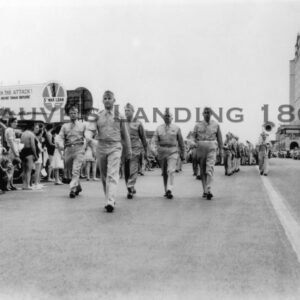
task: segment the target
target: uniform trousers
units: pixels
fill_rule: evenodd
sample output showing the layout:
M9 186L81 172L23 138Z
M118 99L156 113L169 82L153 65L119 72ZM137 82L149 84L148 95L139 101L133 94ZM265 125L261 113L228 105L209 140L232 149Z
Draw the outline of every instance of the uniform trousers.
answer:
M195 147L192 151L192 160L193 172L196 177L198 174L198 170L199 170L198 166L197 155L197 150Z
M80 184L79 177L80 179L80 173L81 169L84 159L85 152L84 145L80 144L79 144L71 146L67 146L65 149L64 157L65 163L65 168L72 174L72 178L70 184L70 190L75 192L76 191L76 187Z
M225 150L224 157L224 163L225 173L227 174L231 174L233 170L232 165L232 154L230 150Z
M167 190L173 191L174 178L176 169L177 161L179 155L177 152L166 156L167 155L160 156L159 154L159 161L163 176L168 176L167 185Z
M125 160L125 180L127 187L128 188L132 188L135 186L138 175L139 170L140 158L140 154L133 154L130 160Z
M260 172L263 172L263 174L268 174L269 168L269 163L268 154L263 151L264 152L259 152L258 154L259 164L259 168Z
M197 159L200 166L200 171L203 176L205 175L207 179L202 179L202 183L204 188L204 192L210 191L211 187L212 178L214 173L214 167L216 160L216 152L217 146L216 141L198 141L197 146Z
M102 182L105 195L106 204L115 207L117 187L119 180L119 176L120 164L122 153L122 146L121 142L113 142L109 143L98 141L97 151L96 154L100 169L101 177Z
M180 157L178 156L177 160L176 169L177 171L181 171L182 169L182 161Z

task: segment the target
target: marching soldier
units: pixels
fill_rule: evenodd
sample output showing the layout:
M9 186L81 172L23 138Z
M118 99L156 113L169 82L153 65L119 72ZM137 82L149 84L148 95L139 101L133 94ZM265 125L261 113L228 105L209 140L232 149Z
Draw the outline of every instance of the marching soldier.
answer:
M195 143L192 141L191 140L189 144L188 155L188 160L192 162L193 176L195 176L195 178L201 180L201 175L199 175L199 169L197 159L197 151Z
M172 123L172 116L167 108L164 115L164 120L165 124L160 125L156 130L152 139L152 143L157 147L158 158L162 171L165 193L165 197L169 199L173 199L172 189L173 191L174 178L174 174L176 170L176 165L179 154L181 160L185 160L185 147L180 128Z
M63 150L65 148L64 152L65 168L72 172L72 179L70 183L70 198L75 198L82 190L82 188L79 181L81 168L84 160L85 148L85 144L86 124L78 120L78 109L75 105L69 108L68 112L71 122L63 125L59 133L58 137L60 145L60 149Z
M199 122L194 129L194 136L195 142L197 146L197 157L200 167L202 177L203 193L203 197L210 201L213 196L211 192L211 188L212 180L214 172L214 167L216 160L216 151L218 146L219 151L222 151L223 147L222 137L220 128L219 124L215 120L211 120L211 116L212 112L210 108L205 107L203 113L204 120Z
M201 180L202 176L200 166L199 168L199 163L197 157L197 148L195 145L192 151L192 158L193 172L193 176L195 176L197 180Z
M238 153L237 144L237 137L233 135L232 136L232 155L233 153L232 159L233 169L233 173L237 172L237 157Z
M138 174L139 169L140 157L142 151L146 160L148 156L147 151L147 143L144 128L142 124L139 120L133 120L134 108L132 104L127 103L125 107L125 114L127 121L126 123L130 136L132 151L132 155L130 159L125 159L125 181L127 188L128 192L127 197L128 199L132 199L134 194L136 193L135 186Z
M239 145L241 157L241 165L243 165L243 167L246 163L246 148L244 144L242 143L239 144Z
M268 141L267 140L267 135L264 131L260 136L258 146L258 155L259 167L260 175L268 176L269 163L269 159L268 156L270 149L270 145Z
M235 162L235 172L239 172L240 171L241 157L241 150L239 141L239 137L236 136L235 138L236 140L235 149L236 153Z
M113 92L109 91L106 91L103 96L103 102L105 109L98 114L96 118L96 121L98 133L96 137L98 143L96 151L97 152L96 156L100 165L100 170L102 182L106 200L106 204L105 207L106 211L110 213L114 211L115 203L116 190L119 179L120 162L122 153L122 141L125 148L126 155L126 159L131 159L131 144L129 134L124 119L120 116L118 111L114 109L115 98Z
M225 175L230 176L233 174L233 163L232 144L232 137L231 133L227 132L226 137L223 148L224 150L224 161Z
M254 151L252 143L248 141L246 141L248 150L247 153L248 151L248 164L251 165L252 165L253 159L253 151Z

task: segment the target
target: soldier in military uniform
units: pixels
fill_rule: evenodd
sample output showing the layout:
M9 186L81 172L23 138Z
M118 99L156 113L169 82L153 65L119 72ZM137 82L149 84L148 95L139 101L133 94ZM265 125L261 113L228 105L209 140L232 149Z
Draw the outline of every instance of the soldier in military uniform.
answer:
M185 147L180 128L172 123L172 116L167 108L164 115L164 120L165 124L160 125L156 130L152 139L152 143L153 143L157 150L158 159L161 167L165 192L165 197L169 199L173 199L173 194L172 194L174 182L174 176L176 169L178 154L183 161L185 158Z
M258 155L259 167L260 175L268 176L269 166L269 158L270 145L268 141L267 140L267 135L264 131L260 136L258 146Z
M247 149L248 149L247 151L248 157L247 161L248 159L248 164L251 165L252 165L253 159L253 151L254 151L252 143L248 141L246 141L247 145Z
M202 178L201 170L199 164L197 157L197 148L198 147L194 146L192 154L192 159L193 171L193 175L197 180L201 180Z
M232 150L233 152L232 145L232 135L229 131L226 135L226 137L223 148L224 150L224 161L225 175L230 176L233 174L233 157Z
M194 138L197 148L197 158L199 163L202 176L203 193L203 197L210 201L213 196L211 192L211 188L212 180L214 172L214 167L216 160L216 153L217 147L221 152L223 148L222 136L219 124L215 121L211 120L211 116L212 112L210 108L205 107L203 113L204 120L197 123L194 129Z
M71 121L63 125L59 133L58 137L58 141L60 145L60 149L63 150L64 148L64 154L65 168L72 172L72 179L70 183L70 198L75 198L82 190L79 179L80 179L80 173L82 165L83 164L86 145L86 131L86 124L78 120L78 109L75 105L69 108L68 113Z
M235 159L235 172L239 172L240 171L241 155L239 140L239 137L236 136L235 139L236 143L235 141L235 150L236 154Z
M127 188L128 192L127 197L128 199L132 199L134 194L136 193L135 186L139 170L140 156L143 152L146 160L148 155L147 152L147 143L144 128L141 122L138 120L133 119L134 109L133 105L127 103L125 107L125 114L127 121L126 123L130 136L132 152L132 155L130 159L125 159L125 181Z
M110 213L114 211L116 199L115 200L117 186L119 179L120 162L122 153L122 141L125 148L125 159L131 159L131 143L130 138L126 124L126 120L120 116L119 112L114 108L115 98L113 92L109 91L106 91L103 96L103 102L105 109L96 116L96 121L98 133L95 139L98 141L96 152L96 156L100 165L100 170L102 182L106 200L106 204L105 207L106 211Z
M236 136L232 134L231 142L232 144L231 150L232 152L232 171L233 173L237 172L237 149L238 151L237 146L237 138Z

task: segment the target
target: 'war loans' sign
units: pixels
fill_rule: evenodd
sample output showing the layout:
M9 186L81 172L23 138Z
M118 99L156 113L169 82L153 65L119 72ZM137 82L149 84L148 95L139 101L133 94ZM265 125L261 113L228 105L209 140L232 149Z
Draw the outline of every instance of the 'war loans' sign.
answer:
M43 91L44 106L48 109L50 110L54 108L60 108L65 105L66 99L66 93L64 89L57 83L52 82L52 83L47 84Z

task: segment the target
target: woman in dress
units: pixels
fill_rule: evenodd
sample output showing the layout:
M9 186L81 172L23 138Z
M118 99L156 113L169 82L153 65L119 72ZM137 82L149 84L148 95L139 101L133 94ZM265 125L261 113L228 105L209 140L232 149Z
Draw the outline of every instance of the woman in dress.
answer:
M59 145L59 141L58 134L60 130L60 127L57 127L56 129L52 131L54 138L55 148L53 156L51 163L51 167L53 170L54 171L55 185L63 185L63 184L60 179L59 172L64 169L64 166L63 153L60 149Z
M93 120L88 118L86 122L86 134L88 135L89 139L87 143L85 154L85 161L87 181L91 180L90 179L90 172L92 168L92 179L95 181L99 180L96 178L97 166L95 155L95 148L97 143L95 139L94 138L96 134L96 124Z

